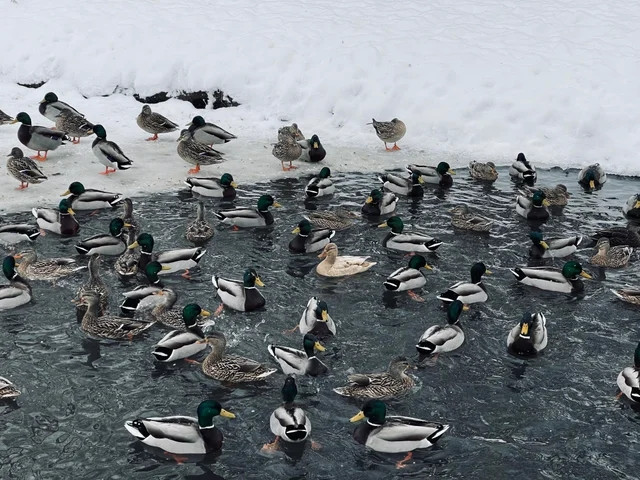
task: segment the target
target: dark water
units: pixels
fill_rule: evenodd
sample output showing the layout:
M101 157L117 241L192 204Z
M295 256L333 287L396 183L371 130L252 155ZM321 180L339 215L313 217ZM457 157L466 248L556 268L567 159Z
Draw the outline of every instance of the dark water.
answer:
M369 273L341 280L320 279L313 270L316 255L294 256L287 251L291 231L301 217L305 178L243 187L236 204L252 203L264 191L275 194L284 207L275 211L276 223L271 229L235 232L220 226L191 282L174 275L166 283L179 291L179 304L195 301L212 311L217 305L210 280L212 273L238 279L246 266L256 266L265 284L266 310L247 314L225 311L215 326L227 334L232 351L273 365L265 347L269 342L301 347L301 336L281 332L296 325L307 300L314 294L326 300L339 329L322 358L331 369L326 377L300 379L298 400L313 421L313 438L323 446L319 451L305 450L300 458L260 454L260 447L271 439L268 415L280 404L281 372L262 385L228 388L204 376L199 367L183 363L164 365L154 363L150 350L166 331L157 328L140 341L117 343L92 341L79 329L71 299L82 280L81 276L53 285L33 281L35 302L17 310L0 313L0 374L11 378L23 393L15 403L0 404L0 479L235 479L282 478L286 479L475 478L510 478L527 471L527 478L638 478L640 414L623 401L615 401L617 373L630 364L638 337L639 310L614 299L608 288L639 283L636 260L626 269L596 273L596 280L586 283L586 298L576 301L562 294L543 293L516 284L507 268L526 264L529 226L513 210L515 188L503 168L494 186L471 182L461 170L451 191L428 190L422 201L401 200L397 209L409 229L413 224L447 242L427 261L436 268L422 293L426 303L413 302L405 295L385 296L382 283L387 274L408 262L402 254L385 251L379 244L385 233L364 219L334 238L345 254L370 254L378 264ZM346 373L383 371L391 358L401 353L415 358L415 342L428 325L444 322L444 314L435 296L457 280L468 280L470 264L483 260L495 274L485 279L490 301L462 315L467 342L456 352L441 356L436 365L415 371L419 385L414 392L389 404L389 412L448 422L453 428L434 449L415 453L414 462L402 471L393 464L403 456L372 453L352 440L349 419L361 406L330 391L345 382ZM122 427L125 420L140 416L182 414L193 415L200 400L213 397L238 416L234 421L220 418L216 423L226 436L223 451L218 460L180 466L142 448ZM543 226L547 237L590 232L607 225L625 225L620 206L637 189L637 179L611 177L603 190L589 195L580 191L574 171L540 171L540 185L566 184L574 195L564 213ZM196 213L188 192L176 192L134 201L142 225L155 236L158 250L188 245L183 236L186 219ZM527 309L546 313L550 342L543 355L527 361L506 354L506 335ZM446 210L463 201L498 219L491 236L454 233ZM340 177L338 193L332 199L316 202L320 208L338 205L359 209L376 176L353 174ZM71 255L75 241L49 235L36 241L41 256ZM113 214L104 212L83 222L83 237L103 230ZM111 311L116 312L121 292L133 285L122 284L110 270L105 276L112 288ZM587 248L575 256L585 264L593 249ZM27 212L5 221L30 219Z

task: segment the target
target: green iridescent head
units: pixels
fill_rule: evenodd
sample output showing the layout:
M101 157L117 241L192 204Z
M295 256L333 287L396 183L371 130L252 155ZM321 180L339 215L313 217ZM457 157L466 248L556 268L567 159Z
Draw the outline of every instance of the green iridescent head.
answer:
M194 328L197 324L197 320L200 315L204 316L208 316L211 314L207 311L202 309L198 304L193 303L186 305L183 309L182 314L185 325L188 328Z
M102 139L106 139L107 136L105 128L102 125L98 124L93 126L93 130L94 134L98 137Z
M318 176L319 178L324 179L328 178L331 176L331 172L329 168L327 167L323 167L320 172Z
M221 404L214 400L207 400L200 403L197 410L198 422L200 428L204 429L213 427L213 418L219 415L231 419L235 418L234 414L222 408Z
M252 288L257 285L263 287L264 284L259 277L256 270L253 268L249 268L245 270L243 277L243 283L244 287L248 288Z
M220 183L221 185L226 187L231 186L235 187L236 186L232 175L228 173L224 173L221 177L220 179Z
M588 279L593 278L589 274L583 271L581 264L575 261L569 261L564 264L562 271L563 276L569 280L575 280L579 276L581 276Z
M5 276L8 280L12 280L18 275L15 269L16 264L14 256L8 256L4 258L2 268L3 268L3 272Z
M25 125L31 126L32 124L30 116L25 112L20 112L16 117L16 121Z
M281 391L283 399L285 403L292 403L294 402L298 392L297 387L294 376L288 376L285 380L284 386Z
M122 231L125 225L125 222L120 218L116 218L112 219L109 225L109 231L111 235L115 237L119 237L123 232Z
M306 333L303 339L303 347L307 357L311 357L315 356L315 350L324 351L325 347L321 345L317 338L312 333Z
M366 417L369 424L379 426L384 424L386 416L386 404L380 400L368 400L363 406L361 411L350 419L350 422L356 422L365 418Z
M53 103L58 101L59 100L57 96L54 92L49 92L47 93L46 93L42 102L40 103Z

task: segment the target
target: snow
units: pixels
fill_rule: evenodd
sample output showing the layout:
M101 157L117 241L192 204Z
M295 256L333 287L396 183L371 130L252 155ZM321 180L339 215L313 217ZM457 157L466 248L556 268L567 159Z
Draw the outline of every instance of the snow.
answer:
M5 48L0 57L0 109L12 115L25 110L37 125L52 125L37 112L38 103L49 90L84 113L91 121L105 125L108 134L134 161L133 169L104 177L85 137L80 145L62 145L42 167L50 180L16 193L14 179L0 174L2 210L57 204L57 197L75 179L89 186L130 194L179 188L189 166L176 155L177 133L162 136L158 143L145 142L146 135L134 123L142 105L131 96L134 91L144 96L162 91L222 89L243 105L238 108L198 111L186 102L172 100L151 107L182 125L199 113L240 138L219 148L227 153L225 164L202 168L203 175L231 172L239 183L315 173L319 165L302 165L298 171L282 172L270 149L279 125L296 121L307 136L317 133L328 151L325 163L335 171L379 171L412 162L435 164L443 158L457 168L474 159L508 165L520 150L539 167L578 167L599 161L609 173L639 175L640 124L634 102L640 97L640 3L586 0L579 2L540 0L535 2L462 0L455 2L417 0L393 3L371 0L317 0L313 2L232 0L209 2L205 0L123 0L97 3L57 0L53 9L50 0L2 0L0 39ZM387 153L367 123L374 117L379 120L401 119L408 125L401 152ZM15 125L0 127L0 154L18 145ZM40 89L26 89L15 84L49 80Z

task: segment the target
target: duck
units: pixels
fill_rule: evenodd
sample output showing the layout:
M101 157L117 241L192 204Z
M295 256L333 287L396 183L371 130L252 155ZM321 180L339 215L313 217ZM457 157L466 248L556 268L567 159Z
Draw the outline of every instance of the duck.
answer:
M114 268L119 277L123 278L133 277L137 275L139 269L138 266L141 253L137 250L127 248L118 258L114 264ZM128 247L136 241L136 234L134 229L131 228L127 231L126 244Z
M0 377L0 400L13 399L17 397L22 393L17 389L13 383L5 377Z
M400 395L406 393L413 388L415 383L413 378L405 373L411 366L405 357L396 357L390 363L387 371L379 373L356 374L348 375L349 384L342 387L334 388L333 391L343 396L359 399L373 399L388 400Z
M636 219L640 218L640 194L635 194L630 196L625 204L622 208L624 215L631 218Z
M196 304L190 304L182 308L173 308L177 300L177 295L172 289L165 287L153 294L163 296L166 300L153 308L151 315L156 322L177 330L185 330L185 315L191 324L193 320L197 323L201 323L201 317L206 317L210 316L210 312L206 311Z
M234 180L233 176L228 173L224 173L220 178L212 177L187 177L185 183L190 189L193 192L199 195L207 197L220 198L227 200L233 200L236 196L236 189L238 185Z
M305 188L305 193L308 198L314 198L331 195L335 192L335 186L330 178L331 172L328 167L323 167L317 176L313 177L307 184Z
M32 249L27 249L13 256L20 260L17 270L21 277L28 280L54 281L86 269L88 267L79 265L74 258L51 258L39 260L36 251Z
M80 299L80 304L88 307L81 321L81 329L91 336L104 339L117 340L131 340L153 326L155 322L141 322L132 320L127 318L105 315L99 315L99 307L100 299L99 295L92 291L86 291Z
M270 205L276 208L282 207L272 195L265 194L259 197L256 208L241 207L232 209L216 211L215 215L222 223L231 225L235 227L244 227L242 228L267 226L273 224L274 220L273 216L269 210Z
M210 352L202 364L202 370L204 374L221 382L234 383L243 383L261 381L276 372L278 370L268 368L256 361L239 356L226 354L226 339L223 333L218 331L214 331L205 338L204 342L209 344L212 347Z
M123 201L125 197L121 194L92 189L86 189L82 183L78 182L72 182L69 186L67 191L60 196L68 196L67 199L74 210L94 210L106 208L114 208L119 202Z
M79 288L72 303L76 304L76 317L78 321L81 321L87 309L86 305L81 304L80 300L86 293L95 293L98 297L98 316L104 315L108 307L109 293L109 289L102 279L100 272L100 267L102 260L102 256L98 254L90 256L87 268L89 273L88 281Z
M26 188L31 184L39 184L43 182L48 178L33 160L24 156L23 151L17 147L13 147L7 159L7 169L11 176L22 183L16 188L19 190Z
M220 144L227 143L232 140L237 138L236 136L223 129L215 124L206 122L202 116L195 116L188 125L188 130L191 134L196 142L203 144L212 146L215 144Z
M553 187L544 187L536 188L525 186L524 194L530 199L536 191L540 190L544 193L545 197L551 207L552 206L563 207L567 205L570 197L571 196L565 184L558 184Z
M281 391L283 400L283 405L275 409L270 416L270 427L271 431L275 436L275 440L271 443L265 444L262 448L263 451L268 451L277 450L279 438L288 443L301 443L308 439L312 429L311 422L303 409L295 405L294 402L298 392L294 376L287 376L283 387Z
M426 279L421 270L423 268L428 270L432 270L431 266L427 265L426 259L421 255L417 254L412 256L409 261L408 266L397 269L385 280L383 285L387 290L396 292L407 291L411 297L417 300L422 300L412 290L422 288L426 283Z
M415 232L404 232L404 224L400 216L392 216L385 222L379 225L378 228L383 228L390 227L391 231L386 235L381 244L386 248L399 251L403 251L417 253L422 253L435 252L443 242L431 236Z
M301 131L296 123L292 123L291 125L282 127L278 129L278 140L281 141L286 137L290 137L296 141L304 141L305 137Z
M637 226L628 225L627 227L612 227L601 230L590 236L597 241L599 239L605 237L609 239L610 245L611 247L622 245L636 248L640 247L640 236L638 233Z
M0 125L4 125L13 123L14 118L8 115L1 110L0 111Z
M301 146L302 150L301 154L298 160L308 162L314 163L322 161L326 156L326 151L322 145L318 136L319 135L314 134L310 139L298 140L297 143Z
M394 212L399 198L392 193L383 193L378 189L374 189L367 198L364 205L362 206L361 211L364 215L371 216L383 216Z
M122 205L123 211L121 217L124 222L130 226L126 228L128 232L133 232L137 237L139 228L139 224L133 213L133 201L129 198L124 198L122 201Z
M378 138L384 142L386 151L396 151L401 149L397 146L397 142L403 138L406 132L406 124L397 118L394 118L390 121L377 122L373 117L371 122L366 125L373 125ZM387 143L394 143L393 147L389 148Z
M418 172L413 172L409 178L402 177L390 173L381 175L378 177L385 190L400 195L412 197L421 197L425 194L421 184L425 182L422 177Z
M534 165L528 161L523 153L518 153L517 157L510 167L509 172L510 177L515 181L520 181L532 186L537 180L537 173Z
M156 360L160 362L172 362L190 357L198 353L207 348L207 344L203 342L205 336L198 323L198 317L206 311L202 310L200 306L196 304L188 304L180 313L183 324L181 328L171 331L160 340L156 345L152 353Z
M318 211L310 212L305 215L305 218L311 222L314 227L335 230L337 231L346 229L350 227L355 223L355 219L359 215L341 208L331 211Z
M640 288L636 287L626 288L616 290L614 289L610 289L613 294L621 300L634 305L640 305Z
M336 244L332 243L328 243L317 257L324 260L316 266L316 272L320 275L326 277L338 277L349 276L365 272L378 263L367 261L369 257L349 256L338 256L338 248Z
M221 450L223 439L223 434L213 423L213 418L219 415L231 419L235 418L234 414L222 408L221 404L215 400L205 400L199 404L197 411L197 418L185 416L154 417L131 420L126 422L124 426L128 432L143 443L150 446L155 447L172 454L204 454Z
M601 267L616 268L626 267L634 250L632 247L622 245L611 247L609 239L607 237L603 237L597 240L596 248L599 250L595 255L591 257L590 262L593 265Z
M123 228L127 226L121 218L113 218L109 225L109 234L100 234L84 239L78 244L75 247L79 255L92 255L96 254L111 255L121 255L127 248L124 239L122 238L123 232Z
M485 273L489 274L493 273L487 269L484 263L478 262L471 266L471 283L461 281L453 285L446 291L436 297L444 303L450 303L459 300L465 305L487 302L488 296L485 287L482 281L482 277Z
M20 142L28 148L32 150L37 151L37 155L31 158L45 162L47 158L48 151L56 150L60 146L64 144L64 141L72 140L63 132L51 129L41 126L33 126L29 115L21 111L11 123L21 123L17 135ZM39 155L44 151L44 156Z
M69 111L78 116L84 117L84 115L67 103L60 101L54 92L48 92L40 103L39 106L39 112L48 119L54 122L61 113L65 111Z
M468 167L470 175L473 179L483 181L493 182L497 180L498 174L495 164L491 162L484 163L475 161L471 161Z
M327 304L324 300L320 300L314 296L307 303L298 325L299 330L302 335L309 333L313 334L318 338L325 338L336 335L336 324L329 314Z
M607 176L603 168L597 163L586 167L581 170L578 175L578 182L586 191L598 190L602 188L607 179Z
M93 134L94 125L82 116L77 114L70 110L62 110L57 116L55 120L55 129L65 133L71 137L72 144L79 144L82 137L86 137Z
M550 215L547 208L549 204L543 191L540 190L535 192L530 200L524 196L520 195L516 196L516 206L515 204L516 211L519 215L528 220L542 222L547 221Z
M507 340L507 345L508 351L516 355L523 356L533 356L539 353L546 348L548 341L546 323L546 318L543 313L539 312L535 313L525 312L520 323L509 332Z
M302 154L302 147L298 144L294 138L285 134L281 140L273 146L272 155L281 161L282 169L283 171L287 171L298 168L292 165L292 161L299 159ZM284 162L289 162L289 166L285 167Z
M269 353L278 363L285 374L317 376L324 374L328 371L328 367L320 360L315 356L315 350L320 351L325 351L325 347L320 344L316 336L310 333L306 333L303 338L303 345L304 351L288 347L270 344L267 348Z
M206 166L221 163L224 159L224 153L216 150L203 143L201 143L194 139L193 133L183 129L178 140L177 153L185 162L196 166L188 171L189 174L199 173L201 165Z
M617 377L617 383L622 395L626 396L629 400L636 403L640 403L640 342L636 348L634 354L634 366L624 368Z
M518 267L509 270L520 283L538 288L544 290L565 293L579 293L584 290L584 286L582 282L578 277L590 279L593 277L583 270L581 264L575 261L569 261L564 264L562 269L547 267Z
M532 240L533 244L529 251L529 256L534 259L549 258L563 258L575 253L582 241L582 236L573 236L562 238L551 239L546 242L543 238L543 233L536 231L531 231L528 237Z
M456 174L454 170L452 170L449 164L443 161L438 163L436 167L431 166L411 164L406 166L406 170L411 174L416 173L420 174L425 184L431 184L438 185L442 188L447 188L451 187L453 183L453 179L452 175Z
M212 276L212 283L216 292L222 303L220 310L225 306L237 311L252 311L263 307L266 302L261 293L257 290L256 285L264 288L264 284L258 275L255 269L249 268L244 272L242 281L225 279L215 275ZM215 314L219 314L218 310Z
M125 170L130 169L133 163L124 153L118 145L114 142L107 140L107 136L106 131L103 126L98 124L93 127L96 138L92 144L92 150L94 154L105 167L105 171L100 173L107 175L117 172L117 170Z
M30 302L32 298L32 289L28 282L17 273L16 268L16 264L14 256L8 256L3 259L2 268L4 276L9 280L10 284L0 286L0 311L16 308Z
M142 109L136 120L138 126L144 131L152 134L153 136L146 139L148 141L154 141L158 139L158 134L163 133L169 133L177 130L178 125L157 112L152 112L150 105L143 105Z
M408 452L407 456L401 461L396 464L397 468L402 468L412 457L412 450L430 448L439 441L442 436L450 429L449 425L411 417L397 416L386 416L387 411L385 403L379 400L369 400L363 406L361 411L350 419L351 423L358 422L366 417L367 421L356 428L353 433L353 437L357 442L366 446L377 452L388 453L403 453Z
M214 230L210 223L206 220L204 204L202 201L197 201L197 212L196 219L190 223L188 225L185 232L185 238L196 245L200 245L205 243L211 239L214 235Z
M49 231L64 236L74 236L79 232L80 226L75 217L75 213L71 207L69 202L66 198L59 201L58 210L34 207L31 212L36 219L36 222L39 228L44 231Z
M493 225L493 220L471 212L466 204L462 204L455 207L450 210L451 215L451 223L454 228L456 228L478 232L485 233L490 231Z
M35 241L40 234L40 230L32 225L26 224L10 224L6 225L0 226L0 243L7 245L10 245L26 241L31 242Z
M295 253L312 253L323 249L329 243L330 243L335 234L335 230L325 229L312 229L312 226L309 220L303 219L291 233L297 236L289 242L289 250Z
M136 312L152 309L159 304L167 301L169 297L154 296L154 294L162 290L164 287L158 275L161 271L171 269L167 266L162 266L158 261L151 261L141 270L138 265L138 272L142 271L146 277L147 283L137 285L134 289L123 293L125 299L120 305L121 312L126 315L131 316Z
M447 311L447 324L443 325L435 325L428 328L422 335L416 345L417 350L421 360L430 356L436 356L440 353L444 353L453 351L457 349L464 343L465 335L459 324L459 318L463 310L468 308L459 300L455 300L449 304Z
M200 247L181 249L174 249L161 252L154 254L153 250L155 242L153 236L147 233L141 233L135 242L128 246L129 249L141 248L141 254L138 265L139 270L144 271L148 263L154 260L159 262L164 267L169 267L158 272L158 274L163 275L169 273L178 272L184 269L183 277L189 278L189 270L197 266L205 254L207 249Z

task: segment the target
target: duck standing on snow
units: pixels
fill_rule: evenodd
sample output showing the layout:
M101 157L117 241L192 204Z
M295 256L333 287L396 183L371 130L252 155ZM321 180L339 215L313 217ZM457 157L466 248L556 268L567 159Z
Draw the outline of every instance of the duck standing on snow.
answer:
M482 281L482 277L485 273L489 274L493 273L487 269L484 263L478 262L471 266L471 282L459 282L451 286L447 291L440 294L437 298L445 303L450 303L456 300L460 300L464 305L468 305L476 303L483 303L487 301L488 297L485 287Z
M422 177L423 183L438 185L442 188L450 188L453 183L453 179L452 175L455 175L455 171L451 169L449 164L446 162L440 162L437 166L433 167L434 166L421 165L413 164L407 165L406 170L411 174L417 173Z
M439 353L451 352L457 349L464 343L465 337L463 330L459 327L459 318L463 310L466 308L461 301L457 300L449 304L447 312L447 324L443 326L441 325L435 325L428 328L421 336L416 347L422 361L429 356L437 357Z
M292 162L300 157L302 153L302 147L298 144L294 138L288 135L283 135L281 140L275 144L272 150L272 155L281 161L282 169L285 172L298 167L293 166ZM289 166L285 167L284 162L289 162Z
M627 266L633 251L633 247L618 245L611 248L609 239L605 237L599 239L596 246L598 250L597 254L591 257L590 262L592 265L611 268L619 268Z
M307 197L312 198L331 195L335 192L335 187L330 177L332 173L328 167L323 167L317 176L313 177L308 183L305 188L305 193Z
M93 189L86 189L82 183L78 182L74 182L69 185L69 189L60 196L71 195L66 199L74 210L93 210L107 208L112 208L125 198L122 194L109 192Z
M607 179L607 176L603 168L597 163L582 169L578 175L578 182L586 191L598 190L602 188Z
M327 277L338 277L349 276L364 272L377 264L366 260L370 257L346 256L338 256L338 247L333 243L329 243L324 248L322 252L318 257L324 259L321 263L317 265L316 270L319 275Z
M383 183L383 188L386 190L400 195L414 197L421 197L425 194L421 184L425 182L422 177L418 172L413 172L409 178L405 178L392 174L383 174L378 177L381 183Z
M214 236L214 230L210 223L205 219L205 210L203 202L199 201L197 204L197 215L195 220L188 225L185 234L186 239L197 245L204 244Z
M485 233L490 232L494 222L487 218L471 212L466 204L462 204L451 209L450 212L452 214L451 219L451 223L453 227L466 230Z
M399 198L392 193L382 193L379 189L374 189L367 198L361 210L362 213L369 216L383 216L394 212Z
M533 244L529 251L529 256L534 259L549 258L563 258L572 254L576 251L582 240L582 236L575 236L563 238L552 239L545 241L541 232L533 231L529 234L529 238L532 240Z
M237 138L236 136L223 129L215 124L206 122L202 116L195 116L187 126L190 133L195 141L207 145L221 144L226 143L233 139Z
M40 234L40 229L28 224L9 224L7 225L0 226L0 243L7 245L11 245L25 241L34 242Z
M533 185L537 179L537 173L534 165L528 161L523 153L518 153L516 160L512 164L509 170L509 174L512 180L523 182L529 185Z
M379 139L383 141L385 145L385 149L388 151L395 151L400 149L397 145L397 141L403 138L406 132L406 124L397 118L393 118L390 122L379 122L372 118L372 122L366 125L373 125L373 126ZM386 143L394 143L393 147L389 148Z
M573 261L569 261L564 264L562 270L556 268L546 267L518 267L509 270L520 283L538 288L543 290L574 294L584 291L584 286L579 277L591 279L591 275L582 270L580 263Z
M531 201L521 194L516 197L516 212L521 216L529 221L544 222L548 220L550 214L547 208L549 204L543 191L539 190L533 194Z
M417 253L435 252L442 242L435 238L424 234L413 232L404 232L404 224L401 218L397 216L392 216L385 222L379 225L378 228L390 227L391 230L382 241L382 245L386 248L399 251L403 251Z
M28 148L32 150L37 151L37 155L31 158L44 162L47 158L48 151L53 151L63 144L65 140L71 140L66 133L40 126L32 126L31 119L28 114L24 112L20 112L12 123L21 123L17 135L20 142ZM44 156L39 155L43 150Z
M233 200L236 196L236 189L238 185L234 180L232 175L228 173L224 173L220 178L212 177L187 177L185 183L192 191L199 195L209 197L220 198L227 200Z
M282 141L285 137L292 137L296 141L304 141L305 137L301 131L296 123L292 123L291 125L282 127L278 129L278 141Z
M423 301L413 290L423 287L426 283L426 279L421 270L423 268L429 270L433 270L426 262L425 258L420 255L413 255L410 259L407 267L402 267L396 270L384 281L384 285L387 290L399 292L404 291L408 291L408 293L414 300Z
M111 220L109 227L109 234L99 234L83 240L75 247L79 255L92 255L99 254L116 256L121 254L125 251L127 247L123 238L123 228L127 226L120 217Z
M21 190L28 187L30 183L33 184L38 184L43 182L48 179L32 159L25 157L22 150L18 147L14 147L8 156L7 165L8 172L17 180L21 182L21 184L17 189Z
M255 310L263 307L266 302L261 293L257 290L256 285L264 288L264 284L258 275L255 269L249 267L244 273L242 281L224 279L216 275L212 276L212 282L216 291L222 302L214 314L219 315L225 305L234 310L246 312Z
M126 170L131 168L132 162L123 152L117 144L106 139L107 135L103 125L95 125L93 130L97 137L92 144L92 150L94 154L105 167L105 171L100 173L106 175L114 173L118 170Z
M635 219L640 219L640 194L635 194L630 196L626 203L623 207L623 213L628 217Z
M311 224L307 219L303 219L291 233L297 235L289 244L289 250L295 253L311 253L323 249L331 240L335 234L335 230L325 229L318 229L312 230Z
M56 129L65 133L71 137L73 144L80 144L80 138L88 136L94 133L93 131L94 125L82 116L77 114L70 110L62 110L56 118L55 123Z
M617 377L617 384L621 391L620 396L624 395L633 402L640 403L640 342L634 351L634 366L624 368Z
M48 119L54 123L61 112L68 111L83 118L84 115L67 103L60 101L54 92L48 92L40 103L39 108L39 112Z
M298 160L315 163L323 160L326 155L326 151L322 145L320 141L318 136L314 134L310 139L300 140L299 139L297 143L302 147L302 152Z
M537 354L543 350L547 345L548 338L547 336L546 319L543 313L536 313L532 314L527 312L523 314L521 322L512 329L509 334L507 340L507 347L510 352L520 356L532 356Z
M0 311L12 309L30 302L32 297L32 292L31 287L28 282L17 273L15 268L16 266L15 258L11 255L4 258L2 265L3 274L10 281L9 285L0 285Z
M75 213L70 206L70 202L66 199L62 199L59 204L58 210L41 208L33 208L32 212L40 229L50 231L57 234L65 236L72 236L77 234L80 229L80 225L75 218Z
M152 111L149 105L144 105L140 114L137 116L136 121L138 126L145 131L152 134L153 136L146 139L148 141L154 141L158 139L158 134L163 133L168 133L174 131L178 128L178 125L157 112L152 112Z
M493 162L482 163L482 162L471 161L468 167L471 177L476 180L492 182L496 181L498 177L498 173L495 166Z
M303 345L304 351L288 347L270 344L267 348L269 353L279 364L284 374L304 375L317 376L325 373L329 370L324 363L316 357L315 351L325 351L325 347L321 345L316 337L310 333L306 333L303 338Z
M201 165L207 166L223 162L224 153L217 151L205 144L199 142L194 138L194 134L186 130L182 130L178 140L177 153L184 161L196 166L188 171L189 174L199 173Z
M360 399L373 399L388 400L405 393L412 389L415 383L413 378L406 374L407 369L412 368L406 357L396 357L390 363L386 372L374 373L356 374L348 375L347 377L349 384L343 387L334 388L333 390L340 395Z
M252 227L258 227L267 226L273 224L274 220L273 216L269 210L270 205L277 208L281 206L272 195L262 195L258 200L256 209L242 207L233 209L216 211L214 214L222 223L232 225L236 228L241 227L245 228Z

